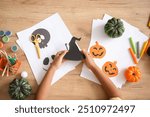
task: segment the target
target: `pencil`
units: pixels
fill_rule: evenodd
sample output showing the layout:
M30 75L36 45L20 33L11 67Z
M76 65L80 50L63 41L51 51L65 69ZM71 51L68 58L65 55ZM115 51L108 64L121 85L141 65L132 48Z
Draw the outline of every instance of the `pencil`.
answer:
M138 63L133 51L130 47L129 49L130 53L135 64L137 64Z
M140 55L141 58L144 54L148 43L148 42L147 40L146 42L144 42Z
M149 46L150 46L150 38L149 38L147 46L145 50L145 53L147 51Z
M137 52L136 56L137 54L137 58L140 58L139 45L139 40L136 44Z
M135 45L133 41L132 37L129 38L130 44L134 53L136 54L136 50Z

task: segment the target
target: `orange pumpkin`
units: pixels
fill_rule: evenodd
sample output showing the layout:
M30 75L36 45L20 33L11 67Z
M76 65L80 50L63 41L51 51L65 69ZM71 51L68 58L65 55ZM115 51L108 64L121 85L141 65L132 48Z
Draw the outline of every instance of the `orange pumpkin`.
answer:
M116 66L117 62L115 61L116 62L111 62L109 61L105 63L102 67L103 72L109 77L113 77L118 75L118 67Z
M103 58L105 56L106 52L105 48L102 46L96 41L95 43L97 43L95 45L91 46L90 51L91 56L94 58Z
M125 72L125 76L127 81L130 82L138 82L141 78L141 73L139 68L135 66L132 66L128 67L128 68Z

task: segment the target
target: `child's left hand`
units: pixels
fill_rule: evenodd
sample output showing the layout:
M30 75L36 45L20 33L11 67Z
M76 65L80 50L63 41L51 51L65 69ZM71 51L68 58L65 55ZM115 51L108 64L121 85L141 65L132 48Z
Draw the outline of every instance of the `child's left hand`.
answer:
M57 53L52 63L51 62L51 67L55 67L53 68L58 69L64 61L64 59L63 59L65 55L68 51L66 50L62 51L57 52Z

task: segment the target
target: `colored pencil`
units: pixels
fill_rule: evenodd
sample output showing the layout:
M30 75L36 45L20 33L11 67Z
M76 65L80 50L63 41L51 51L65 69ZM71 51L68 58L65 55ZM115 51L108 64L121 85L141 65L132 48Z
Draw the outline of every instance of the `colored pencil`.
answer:
M145 53L148 49L149 46L150 48L150 38L149 38L147 46L145 50Z
M134 53L136 54L136 50L135 45L133 41L132 37L129 38L130 44Z
M148 43L148 42L147 40L146 42L144 42L140 55L141 58L144 54Z
M150 15L148 21L147 25L150 29Z
M139 45L139 40L136 44L137 51L136 49L137 53L138 54L136 54L138 59L139 58L140 58Z
M134 54L133 50L131 49L133 48L129 48L130 53L133 60L136 65L138 63L135 55Z

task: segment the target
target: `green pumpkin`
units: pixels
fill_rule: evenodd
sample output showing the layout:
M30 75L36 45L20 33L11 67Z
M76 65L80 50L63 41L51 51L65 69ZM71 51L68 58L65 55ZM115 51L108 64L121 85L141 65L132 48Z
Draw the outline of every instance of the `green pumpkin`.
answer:
M22 78L23 79L14 79L9 85L9 90L8 91L11 98L17 100L23 100L24 99L31 94L32 89L30 85L26 79Z
M112 38L116 38L122 36L123 32L124 34L125 29L123 23L120 19L113 18L109 20L108 21L105 25L104 28L105 32L108 36Z

